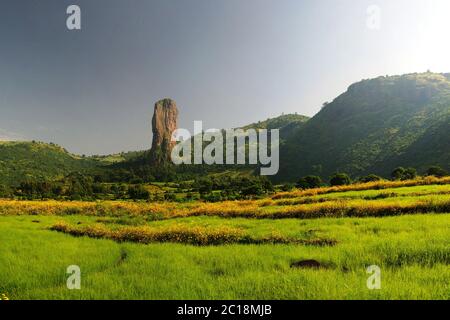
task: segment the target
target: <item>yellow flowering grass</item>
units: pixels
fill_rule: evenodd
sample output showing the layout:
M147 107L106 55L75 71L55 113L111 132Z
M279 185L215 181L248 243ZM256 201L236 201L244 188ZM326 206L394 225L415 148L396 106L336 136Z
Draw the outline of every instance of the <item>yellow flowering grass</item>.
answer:
M450 212L450 194L447 186L450 182L450 178L441 179L429 177L424 179L399 182L382 181L365 184L283 193L275 197L257 200L228 201L213 203L207 203L198 201L189 203L161 202L99 201L95 202L47 201L34 201L0 200L0 215L44 215L57 216L80 215L103 217L138 217L148 221L197 216L215 216L229 218L235 217L269 219L298 218L305 219L327 217L345 217L390 216L407 214L430 213L428 212L441 213ZM401 188L411 184L418 187L411 187ZM328 194L320 197L315 196L319 194ZM399 190L398 194L393 190Z
M60 222L54 225L49 229L76 236L85 236L93 238L102 238L109 239L120 242L134 242L146 244L156 242L170 242L204 246L209 245L244 244L297 244L321 246L331 246L336 244L336 240L319 238L311 239L303 239L289 238L279 234L272 234L268 236L257 238L245 233L242 229L225 226L213 227L215 228L198 226L190 227L176 224L163 228L157 228L148 226L134 227L125 227L117 229L111 229L101 224L97 224L84 227L77 227L71 226L64 222Z
M275 200L279 199L303 197L306 196L312 196L331 193L340 192L374 190L417 186L428 185L439 185L450 184L450 177L439 178L435 177L425 177L423 178L418 178L413 180L399 181L393 181L383 180L372 182L355 184L340 186L327 187L289 192L284 192L276 194L271 198Z

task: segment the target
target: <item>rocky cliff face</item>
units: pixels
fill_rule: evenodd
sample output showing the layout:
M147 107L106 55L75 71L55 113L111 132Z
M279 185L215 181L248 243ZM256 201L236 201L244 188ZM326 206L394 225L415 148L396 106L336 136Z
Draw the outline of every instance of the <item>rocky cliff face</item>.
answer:
M168 99L164 99L157 102L154 107L154 112L152 122L153 139L151 153L151 162L154 164L162 163L170 160L170 156L174 143L171 142L171 134L177 129L178 111L175 101Z

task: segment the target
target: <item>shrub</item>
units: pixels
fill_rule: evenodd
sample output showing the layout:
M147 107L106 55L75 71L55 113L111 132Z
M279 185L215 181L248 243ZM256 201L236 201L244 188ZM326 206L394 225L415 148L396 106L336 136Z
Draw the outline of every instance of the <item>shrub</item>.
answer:
M333 186L338 186L347 185L351 184L351 180L349 176L347 174L343 173L338 173L331 177L330 181L330 185Z
M12 191L7 186L1 185L0 186L0 198L8 198L12 196Z
M176 201L177 199L176 195L174 194L176 193L169 192L167 193L165 193L164 196L164 200L169 201Z
M397 167L391 174L391 178L394 180L402 180L402 178L406 170L402 167Z
M293 191L292 190L296 187L293 184L289 183L287 184L285 184L281 186L281 190L285 192Z
M264 191L263 187L259 184L253 184L243 188L241 192L243 196L256 196L261 195L265 192Z
M317 188L321 187L322 183L322 179L318 176L314 176L310 175L302 178L297 182L297 187L301 189L310 189Z
M391 174L391 176L393 180L403 180L401 181L407 180L411 180L416 178L417 176L417 172L415 168L408 168L406 169L402 167L397 167Z
M448 172L440 167L438 166L431 166L427 171L427 176L443 177L448 175Z
M405 172L403 177L402 180L411 180L416 178L417 176L417 172L415 168L407 168Z
M363 177L359 179L359 182L364 183L370 182L374 182L383 180L383 178L379 176L374 174L370 174L370 175Z
M145 200L149 199L150 195L149 191L146 189L141 185L136 185L138 186L133 186L129 187L128 192L130 199L135 199L135 200L139 199L143 199Z

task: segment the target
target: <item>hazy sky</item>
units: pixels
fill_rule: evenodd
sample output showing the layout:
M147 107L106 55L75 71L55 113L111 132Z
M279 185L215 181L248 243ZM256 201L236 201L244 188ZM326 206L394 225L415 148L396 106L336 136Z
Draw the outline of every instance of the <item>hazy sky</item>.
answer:
M296 112L311 116L318 112L323 102L330 101L354 82L380 75L427 71L450 72L450 43L448 35L450 30L450 0L387 0L383 1L327 0L119 0L115 1L97 0L1 0L0 5L0 139L32 139L58 143L75 153L101 154L150 148L151 142L151 119L154 101L168 96L176 100L180 110L180 126L192 130L193 120L203 120L206 128L235 127L286 113ZM82 31L69 31L66 27L66 9L71 3L81 6ZM381 10L380 30L367 27L369 5L377 5Z

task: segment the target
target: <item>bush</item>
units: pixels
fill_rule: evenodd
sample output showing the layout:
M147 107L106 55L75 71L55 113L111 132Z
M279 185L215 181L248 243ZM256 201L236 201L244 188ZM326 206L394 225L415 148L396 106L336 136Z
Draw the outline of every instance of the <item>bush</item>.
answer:
M416 178L417 177L417 173L416 169L412 168L408 168L406 169L402 167L397 167L391 174L391 176L393 180L403 180L401 181L407 180L411 180Z
M360 178L359 181L363 183L374 182L383 180L383 178L379 176L374 174L370 174L370 175Z
M333 186L337 186L348 185L352 182L350 177L345 173L338 173L331 177L330 181L330 185Z
M297 187L301 189L311 189L318 188L322 186L322 179L318 176L314 176L310 175L302 178L297 182Z
M402 180L411 180L416 178L417 177L417 173L416 169L412 168L410 168L406 169L406 170Z
M431 166L427 171L427 176L443 177L448 175L448 172L440 167L438 166Z
M402 178L406 170L402 167L397 167L391 174L391 178L394 180L402 180Z
M261 184L255 184L257 183L250 185L243 188L241 192L243 196L253 196L262 195L264 192L264 190Z
M148 190L146 189L141 185L136 185L138 186L133 186L129 187L128 192L130 199L135 199L133 200L141 199L146 200L150 198L150 194Z
M164 196L164 200L169 201L176 201L177 199L175 194L170 192L169 193L165 193Z
M194 183L194 188L201 194L207 194L213 191L213 182L207 177L204 178L201 178L197 179Z
M0 198L8 198L12 196L12 192L11 189L6 186L2 185L0 185Z
M273 186L270 180L266 177L244 176L245 177L226 175L219 176L203 177L196 179L192 185L193 190L198 192L202 195L208 195L215 191L220 191L223 193L237 195L244 197L256 195L261 195L273 191ZM206 199L210 197L202 197Z
M288 192L293 190L296 187L293 184L289 183L287 184L285 184L281 186L281 190L284 192Z

